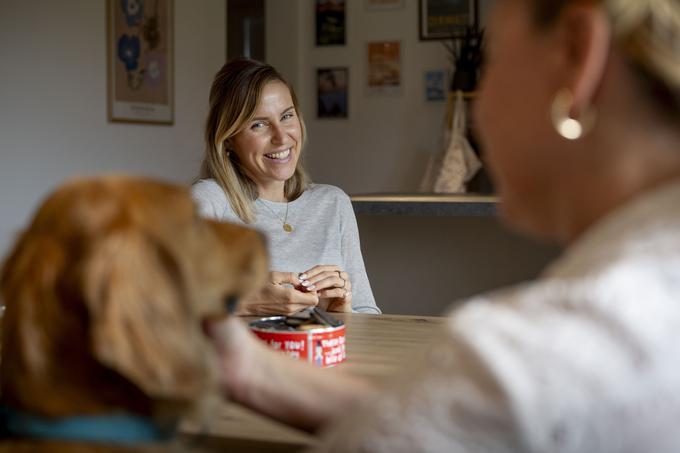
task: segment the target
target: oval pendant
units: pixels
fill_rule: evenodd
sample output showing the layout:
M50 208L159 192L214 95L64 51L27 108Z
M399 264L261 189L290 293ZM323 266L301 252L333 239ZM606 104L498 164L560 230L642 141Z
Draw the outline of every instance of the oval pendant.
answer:
M283 230L287 232L287 233L291 233L293 231L293 227L289 224L288 223L284 223L283 226Z

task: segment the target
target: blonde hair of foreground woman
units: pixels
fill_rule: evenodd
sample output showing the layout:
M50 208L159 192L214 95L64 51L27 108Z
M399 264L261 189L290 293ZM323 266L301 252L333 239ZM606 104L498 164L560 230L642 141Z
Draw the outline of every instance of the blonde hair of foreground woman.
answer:
M252 204L258 197L257 185L249 178L239 162L236 153L229 152L229 140L240 132L252 118L257 107L264 86L272 82L281 82L289 89L295 110L301 126L301 139L303 147L306 139L306 129L293 88L272 66L254 60L239 58L226 63L215 76L209 95L209 113L205 129L206 151L201 168L199 179L211 178L217 181L224 191L235 213L246 223L254 221ZM309 179L299 158L293 176L284 183L284 194L287 200L293 200L299 197L308 186Z

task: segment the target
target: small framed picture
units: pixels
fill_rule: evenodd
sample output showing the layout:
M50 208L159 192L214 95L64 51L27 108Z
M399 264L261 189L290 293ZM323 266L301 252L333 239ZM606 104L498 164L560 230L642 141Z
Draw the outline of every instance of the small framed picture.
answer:
M366 10L370 11L374 11L393 10L400 9L404 7L404 0L365 0L365 6Z
M346 28L345 21L346 17L345 4L345 0L316 0L315 4L316 12L316 45L319 46L345 45L346 36Z
M446 100L447 89L447 85L446 83L447 79L445 70L434 70L425 72L425 97L427 101L442 101Z
M468 27L476 27L478 23L478 0L419 0L419 27L421 40L431 40L456 38L464 36Z
M326 68L317 68L317 118L348 118L348 88L349 80L347 67L330 67Z
M367 42L367 72L368 94L393 94L400 93L402 84L401 53L401 41Z
M174 124L174 92L173 61L174 57L172 0L158 0L152 3L139 0L107 0L108 117L109 121L166 124Z

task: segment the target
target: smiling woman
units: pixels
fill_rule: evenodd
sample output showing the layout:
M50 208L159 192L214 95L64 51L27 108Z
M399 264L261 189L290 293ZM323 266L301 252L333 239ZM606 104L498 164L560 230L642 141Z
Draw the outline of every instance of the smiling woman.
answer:
M337 187L310 183L302 165L301 157L305 138L305 128L292 87L272 66L252 60L240 58L227 63L216 75L210 94L210 109L206 129L206 152L199 179L194 185L192 192L202 215L224 221L250 224L265 233L269 240L272 270L269 283L259 294L241 303L239 314L288 314L318 304L332 311L380 312L375 303L362 258L356 221L349 197Z

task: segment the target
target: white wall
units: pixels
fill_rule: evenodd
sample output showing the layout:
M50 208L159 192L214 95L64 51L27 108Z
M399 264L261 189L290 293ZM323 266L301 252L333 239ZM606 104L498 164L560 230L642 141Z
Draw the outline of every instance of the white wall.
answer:
M207 111L207 96L212 78L225 59L225 0L175 0L175 124L171 126L116 124L107 122L106 42L105 0L0 0L0 254L4 255L17 230L23 226L38 203L53 187L71 176L84 173L122 171L150 175L180 182L188 182L197 171L203 147L202 129Z

